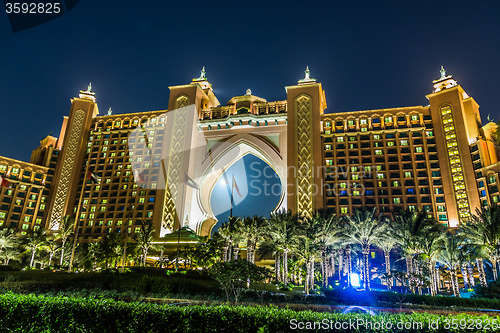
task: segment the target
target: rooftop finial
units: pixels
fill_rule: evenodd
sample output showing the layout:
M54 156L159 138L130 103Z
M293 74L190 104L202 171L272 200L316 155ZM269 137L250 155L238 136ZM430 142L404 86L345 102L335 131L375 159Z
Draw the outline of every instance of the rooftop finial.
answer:
M109 109L107 113L107 115L112 115L112 110L110 106Z
M199 79L206 79L206 74L205 67L203 66L201 71L201 75L200 75Z
M298 84L312 82L316 82L316 79L310 77L310 71L307 65L305 72L305 76L304 79L297 81L300 83Z
M441 77L440 79L444 79L446 76L446 72L443 66L441 64L441 71L440 69Z
M92 88L91 82L90 82L87 88L87 91L86 92L90 93Z
M246 95L251 95L252 93L251 89L247 89L246 91Z
M205 67L203 65L201 72L200 77L193 79L193 82L200 81L205 81L207 80L206 75Z

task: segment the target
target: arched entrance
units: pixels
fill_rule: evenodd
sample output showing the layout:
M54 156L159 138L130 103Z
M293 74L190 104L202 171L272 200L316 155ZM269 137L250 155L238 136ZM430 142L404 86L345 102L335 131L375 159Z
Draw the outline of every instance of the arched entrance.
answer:
M190 211L190 227L202 235L212 228L215 224L216 220L216 216L222 212L218 211L214 212L211 201L212 193L221 178L224 178L224 173L239 161L244 160L245 156L251 156L261 161L263 167L267 166L276 174L282 189L275 210L287 209L286 180L286 156L283 156L285 152L279 150L279 148L285 146L281 144L282 140L287 140L279 133L275 133L278 137L277 144L270 141L266 136L244 133L245 134L234 135L228 138L223 138L211 147L210 153L198 160L201 167L196 169L202 170L199 183L199 190L192 192L190 196L191 200L185 200L190 203L190 207L186 207L187 211ZM226 206L230 207L230 201L228 198ZM232 179L228 179L227 182L232 182Z

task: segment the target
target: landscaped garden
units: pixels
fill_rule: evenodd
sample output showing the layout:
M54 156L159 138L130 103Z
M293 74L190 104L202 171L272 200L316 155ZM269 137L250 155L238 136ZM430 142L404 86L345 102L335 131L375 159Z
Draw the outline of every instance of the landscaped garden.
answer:
M310 219L287 212L272 214L268 219L256 216L242 219L232 217L210 239L202 238L195 244L172 248L155 241L152 227L143 225L141 233L134 239L125 235L110 234L97 242L76 244L71 274L68 270L72 252L72 218L65 218L60 233L48 234L43 229L22 238L6 228L0 231L0 258L4 263L0 272L0 327L5 331L90 332L161 332L165 331L194 332L284 332L300 330L384 331L459 331L476 332L499 328L500 286L497 274L500 228L500 209L495 207L482 209L469 223L456 230L448 230L423 212L401 211L390 221L369 210L356 212L352 217L340 218L318 211Z

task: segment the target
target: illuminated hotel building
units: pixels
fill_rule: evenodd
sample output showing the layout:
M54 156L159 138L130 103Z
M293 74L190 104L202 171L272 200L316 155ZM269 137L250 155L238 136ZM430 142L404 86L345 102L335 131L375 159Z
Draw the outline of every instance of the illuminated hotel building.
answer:
M380 213L389 214L400 209L424 209L441 222L453 227L466 220L479 206L498 203L500 196L498 186L500 165L496 147L491 137L497 126L491 122L482 127L478 105L453 78L442 69L440 78L433 82L433 90L427 97L430 105L350 112L324 113L327 106L322 85L311 78L307 68L305 77L295 85L286 87L287 100L270 102L247 91L245 95L234 97L223 106L219 103L203 70L201 76L188 84L171 87L168 109L141 113L99 115L95 95L90 88L73 98L69 115L65 117L59 138L47 137L33 153L30 164L0 157L0 174L10 181L10 187L2 187L0 193L0 225L26 232L42 227L57 231L62 216L76 214L80 201L79 234L83 239L95 238L110 232L127 232L132 236L140 230L141 221L152 223L161 237L177 229L179 224L188 226L201 235L208 235L216 222L210 203L211 191L222 173L209 173L215 166L223 170L246 154L253 154L271 166L280 178L283 192L276 210L284 208L310 216L315 209L327 209L340 215L347 215L362 207L377 207ZM165 169L160 152L166 141L173 147L184 138L186 127L194 126L204 134L210 156L189 156L181 161L169 160ZM177 168L183 163L201 168L199 188L171 188L167 190L158 182L183 178ZM177 118L174 124L169 124L165 113L194 104L199 115L193 124L182 124L185 119ZM138 167L144 169L149 188L139 186L133 170ZM239 149L231 161L223 161L229 149L220 147L221 141ZM86 164L100 179L100 183L84 182ZM144 129L145 135L129 142L129 135L138 127ZM182 214L176 211L174 196L182 196Z

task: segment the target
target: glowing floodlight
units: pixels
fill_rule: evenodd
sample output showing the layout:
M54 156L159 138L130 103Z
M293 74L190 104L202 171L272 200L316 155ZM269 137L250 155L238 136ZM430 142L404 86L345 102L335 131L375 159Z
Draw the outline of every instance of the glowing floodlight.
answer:
M360 286L360 282L359 275L356 273L351 273L350 277L351 281L351 286L355 288L361 287Z

